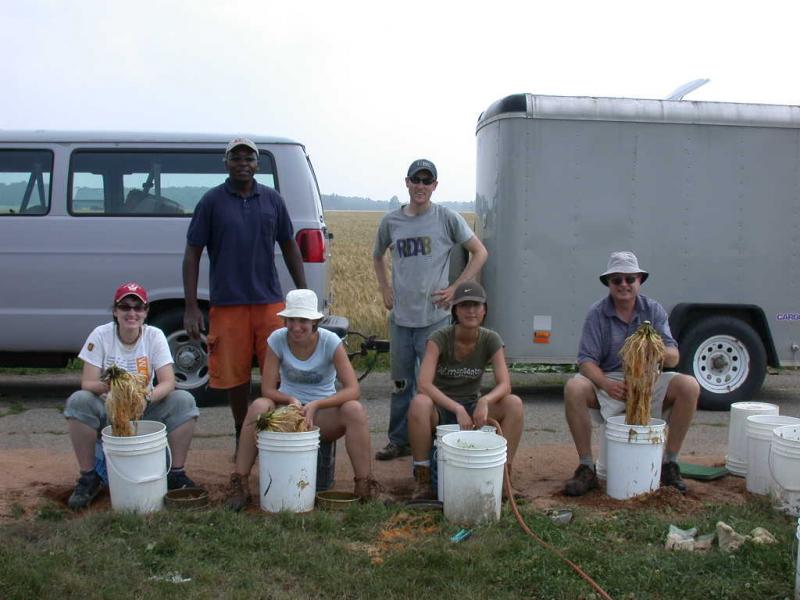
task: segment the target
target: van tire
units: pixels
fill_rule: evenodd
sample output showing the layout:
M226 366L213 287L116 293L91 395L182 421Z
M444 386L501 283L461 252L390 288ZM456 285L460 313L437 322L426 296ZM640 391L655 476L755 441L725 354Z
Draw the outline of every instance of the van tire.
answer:
M729 316L711 316L697 320L690 324L681 340L678 370L695 377L701 388L699 407L706 410L729 410L731 403L751 400L760 388L766 375L766 352L763 342L755 330L747 323L738 318Z
M150 324L161 329L167 338L173 358L176 381L176 388L191 391L198 406L205 406L219 403L224 400L224 392L208 389L208 355L204 334L200 341L191 339L184 328L184 308L172 308L153 316ZM203 310L204 321L208 323L207 311Z

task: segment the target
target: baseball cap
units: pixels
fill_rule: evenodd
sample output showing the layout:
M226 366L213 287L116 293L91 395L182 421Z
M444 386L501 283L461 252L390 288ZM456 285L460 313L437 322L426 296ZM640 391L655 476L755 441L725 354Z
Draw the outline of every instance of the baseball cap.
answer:
M628 274L641 274L641 283L645 282L649 275L647 271L640 269L637 258L633 252L627 251L619 251L610 253L606 271L599 276L600 280L604 285L608 286L608 276L615 273Z
M471 301L475 302L486 303L486 294L484 288L476 282L472 281L468 281L460 284L456 287L451 304L453 306L463 302Z
M124 283L117 288L114 297L114 302L115 304L127 296L134 296L136 297L146 304L148 303L148 295L146 289L136 282L127 282L129 283Z
M413 177L416 173L420 171L425 170L429 171L432 175L434 180L438 179L437 171L435 166L433 162L429 160L425 159L418 159L411 163L408 170L407 177Z
M228 144L226 148L225 154L227 157L227 154L236 148L240 146L244 146L250 149L255 152L257 157L259 154L259 150L255 143L251 140L247 138L243 137L238 137L231 140Z

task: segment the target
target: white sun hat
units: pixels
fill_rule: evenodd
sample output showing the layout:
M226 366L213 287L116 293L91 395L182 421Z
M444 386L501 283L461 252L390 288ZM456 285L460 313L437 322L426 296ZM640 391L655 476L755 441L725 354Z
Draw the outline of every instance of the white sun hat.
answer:
M317 296L313 290L307 289L296 289L288 292L286 296L285 309L277 313L279 316L287 318L302 318L312 320L322 319L325 316L317 310L318 302Z

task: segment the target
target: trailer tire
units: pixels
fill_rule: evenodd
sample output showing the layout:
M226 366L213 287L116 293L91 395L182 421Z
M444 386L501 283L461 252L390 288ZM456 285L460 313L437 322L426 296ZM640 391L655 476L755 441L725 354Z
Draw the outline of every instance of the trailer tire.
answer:
M706 410L729 410L731 403L750 400L760 388L766 375L766 350L760 337L750 325L738 318L727 316L712 316L698 320L689 325L681 340L678 370L695 377L701 388L699 407Z
M219 403L224 400L222 392L208 388L208 353L204 335L198 340L192 340L184 328L183 319L185 311L181 308L172 308L153 316L150 324L162 330L167 339L174 362L174 369L177 389L183 389L191 392L199 406L206 406ZM208 315L204 309L203 314L205 322L208 323Z

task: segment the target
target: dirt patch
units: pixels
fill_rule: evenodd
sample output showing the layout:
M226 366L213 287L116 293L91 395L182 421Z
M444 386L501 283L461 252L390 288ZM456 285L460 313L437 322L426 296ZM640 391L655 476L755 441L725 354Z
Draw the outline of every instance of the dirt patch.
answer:
M569 478L576 465L575 449L566 445L544 445L531 448L520 448L511 478L516 489L523 494L534 507L544 509L567 505L579 506L600 512L639 507L664 509L685 515L699 510L707 503L744 503L748 497L744 479L730 476L711 482L687 481L689 493L682 495L671 489L664 489L630 500L620 501L607 497L601 488L579 498L568 498L562 494L564 480ZM39 449L0 450L0 463L5 467L0 473L0 522L34 517L37 509L43 502L53 502L65 506L77 478L78 468L73 454ZM187 465L188 474L200 485L208 489L211 503L221 503L232 466L230 452L218 450L198 450L191 452ZM412 490L411 461L407 458L374 463L374 473L389 495L399 501L408 499ZM352 471L342 442L338 451L335 489L352 491ZM708 466L719 466L724 463L719 456L685 456L682 460ZM91 511L104 511L110 508L109 494L104 491L92 505ZM258 497L258 466L249 481L254 498ZM259 511L257 503L248 510Z

